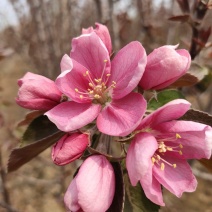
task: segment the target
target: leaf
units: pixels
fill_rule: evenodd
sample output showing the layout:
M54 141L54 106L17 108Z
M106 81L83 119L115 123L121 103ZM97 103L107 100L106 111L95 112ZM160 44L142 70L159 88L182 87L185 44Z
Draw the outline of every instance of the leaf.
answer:
M157 92L157 96L150 99L148 103L148 109L151 110L155 110L160 107L171 101L175 99L184 99L184 97L180 91L176 90L175 90L169 89L171 90L164 90L158 93Z
M198 78L190 73L187 73L185 74L180 78L168 87L173 88L177 88L187 86L191 86L197 84L199 82Z
M123 175L125 187L125 195L124 212L151 212L158 212L160 208L161 207L157 205L150 201L145 195L139 182L137 185L138 186L132 186L129 179L125 165L123 165Z
M107 211L108 212L121 212L123 211L124 203L125 194L124 193L124 188L123 175L120 163L118 162L114 162L110 163L112 164L114 170L115 176L115 193L113 201L110 207Z
M33 120L28 127L23 136L22 138L21 145L31 143L35 141L40 140L53 134L58 131L59 131L55 124L50 121L47 116L43 115L41 115Z
M208 125L212 127L212 116L205 112L197 110L191 109L187 111L180 119L180 120L184 120L198 122L203 124Z
M187 15L182 15L174 16L167 19L171 21L176 21L185 22L189 20L190 16L191 15L189 15L185 14Z
M212 172L212 157L209 159L202 159L198 161L203 165L211 172Z
M59 131L55 133L54 134L30 144L21 148L16 148L11 152L8 163L8 172L11 172L16 170L28 162L42 152L56 142L66 133Z
M19 127L30 124L33 120L44 113L43 111L32 111L26 114L24 119L20 121L17 125L17 127Z

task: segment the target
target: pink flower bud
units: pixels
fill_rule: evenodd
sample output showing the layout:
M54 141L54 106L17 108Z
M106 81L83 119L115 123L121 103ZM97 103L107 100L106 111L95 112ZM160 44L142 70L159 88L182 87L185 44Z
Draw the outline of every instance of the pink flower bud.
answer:
M80 168L78 173L72 181L65 194L64 199L65 204L68 210L75 212L77 211L96 212L100 212L107 211L111 204L112 203L115 191L115 176L114 171L112 166L109 162L104 156L100 155L94 155L86 159Z
M152 89L159 90L157 89L162 89L170 85L186 73L187 70L189 69L191 60L190 55L187 51L183 49L179 50L175 50L176 46L170 46L166 45L156 49L151 53L148 55L147 60L147 64L142 78L139 84L144 90Z
M65 165L79 158L83 153L89 144L89 136L88 134L74 133L70 135L68 134L65 135L53 146L52 151L52 158L53 162L57 165Z
M28 109L37 110L42 110L46 111L51 109L55 106L60 103L62 93L60 92L54 82L54 81L40 75L35 74L28 72L24 77L18 80L18 85L20 86L16 100L16 103L21 106Z

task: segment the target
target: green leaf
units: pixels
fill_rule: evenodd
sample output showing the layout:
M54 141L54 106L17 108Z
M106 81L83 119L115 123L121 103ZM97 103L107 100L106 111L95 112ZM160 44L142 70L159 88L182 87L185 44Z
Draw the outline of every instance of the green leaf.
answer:
M110 207L107 211L108 212L121 212L123 211L124 201L124 195L125 197L124 191L124 187L123 176L121 166L119 162L113 162L111 163L112 165L114 170L115 176L115 193L113 201Z
M150 201L145 195L139 182L137 185L138 186L132 186L129 179L127 171L125 167L124 163L122 163L123 169L123 175L125 187L125 195L124 212L158 212L160 208L161 207L157 205Z
M155 110L160 107L171 101L175 99L185 99L185 98L180 91L171 89L169 90L164 90L158 93L157 94L156 98L154 97L149 100L148 105L148 110Z
M8 172L11 172L16 170L28 162L50 146L58 141L65 133L60 131L57 132L47 137L37 141L33 143L28 145L21 148L16 148L11 152L8 163Z
M40 140L53 134L59 131L55 124L50 121L47 116L43 115L41 115L33 120L29 125L23 136L21 141L21 145L28 144L38 140Z

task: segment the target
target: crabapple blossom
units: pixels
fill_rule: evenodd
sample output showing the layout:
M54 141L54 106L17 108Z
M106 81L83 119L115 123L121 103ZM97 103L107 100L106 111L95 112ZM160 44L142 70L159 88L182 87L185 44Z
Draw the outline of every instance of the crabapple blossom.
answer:
M190 121L176 120L189 110L190 103L182 99L180 100L173 100L155 111L143 119L135 131L135 136L129 147L127 154L126 163L130 180L132 185L135 186L139 180L147 197L153 202L162 206L164 206L161 189L161 184L163 186L178 197L180 197L183 192L193 192L196 188L197 182L186 159L193 159L210 158L212 146L212 128L206 125Z
M139 82L143 74L146 63L146 54L144 49L140 43L135 41L129 44L120 50L111 62L109 53L101 39L94 31L89 34L84 34L72 40L72 49L70 56L66 55L62 58L61 65L62 72L58 77L55 82L61 92L73 101L64 102L58 105L46 113L49 119L56 124L59 129L66 132L72 131L80 128L92 122L96 119L96 123L99 130L103 133L116 136L124 136L128 134L137 127L146 109L146 101L141 94L132 92Z
M75 177L72 181L67 190L64 197L64 201L67 209L73 212L79 211L94 212L100 212L107 211L111 204L112 203L115 191L115 176L114 171L112 166L109 162L104 156L100 155L94 155L89 157L84 161Z
M176 49L178 45L174 46L169 45L165 45L156 49L148 55L147 59L147 63L144 74L139 84L140 85L142 89L146 90L151 89L157 90L162 89L169 86L183 75L184 75L189 68L190 66L191 60L189 52L185 49L175 50Z

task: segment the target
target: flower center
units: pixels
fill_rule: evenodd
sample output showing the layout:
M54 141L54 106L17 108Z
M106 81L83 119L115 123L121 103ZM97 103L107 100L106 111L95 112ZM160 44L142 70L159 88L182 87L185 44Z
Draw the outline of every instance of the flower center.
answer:
M79 95L80 99L88 99L92 100L92 102L96 104L100 104L104 105L107 102L111 101L111 97L112 89L114 89L116 85L116 82L114 81L113 80L110 86L107 86L108 81L111 74L106 74L105 72L107 60L104 60L104 66L101 77L99 78L94 78L89 71L86 71L84 75L83 76L87 78L88 82L88 86L87 90L80 91L78 88L75 88L75 92Z
M168 165L174 167L172 168L176 168L177 166L176 164L172 164L167 161L163 159L163 155L164 156L166 152L176 152L181 155L184 153L182 153L183 145L181 143L177 145L167 145L167 142L172 142L176 141L176 140L181 138L181 136L177 133L175 137L165 138L159 138L157 139L158 143L158 148L155 153L152 157L151 159L153 164L157 163L156 164L161 167L159 168L162 170L166 169L165 168L165 165Z

